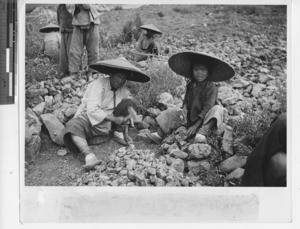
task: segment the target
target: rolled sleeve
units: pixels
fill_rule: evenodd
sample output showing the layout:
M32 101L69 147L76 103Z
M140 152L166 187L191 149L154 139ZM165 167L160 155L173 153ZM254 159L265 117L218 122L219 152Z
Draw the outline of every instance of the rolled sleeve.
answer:
M205 117L208 112L215 104L217 96L218 91L216 87L217 86L212 85L207 92L204 99L203 109L199 116L202 119L200 120L204 120Z

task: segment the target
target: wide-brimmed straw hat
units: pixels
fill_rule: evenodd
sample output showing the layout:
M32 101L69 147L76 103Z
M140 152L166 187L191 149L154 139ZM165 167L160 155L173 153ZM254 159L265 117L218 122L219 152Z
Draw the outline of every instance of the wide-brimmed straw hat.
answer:
M124 58L120 58L116 59L111 59L107 60L99 61L97 63L90 65L91 68L101 73L108 74L120 72L126 73L127 75L127 80L131 81L140 82L147 82L150 80L149 76L144 73L139 69L133 65Z
M149 25L144 25L140 26L141 29L148 30L154 33L158 34L162 34L162 33L157 27L152 24L147 24Z
M44 27L39 30L41 33L46 33L55 31L59 31L60 29L58 25L52 23L48 24L48 25Z
M224 61L218 58L205 53L195 52L183 52L172 55L168 62L171 69L176 73L187 78L192 78L192 69L193 63L203 63L207 64L210 70L210 75L208 80L215 82L224 81L229 79L234 76L235 72L232 66Z

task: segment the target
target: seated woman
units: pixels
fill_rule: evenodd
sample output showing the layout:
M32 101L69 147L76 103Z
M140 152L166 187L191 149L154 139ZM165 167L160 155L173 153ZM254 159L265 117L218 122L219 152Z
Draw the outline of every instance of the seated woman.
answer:
M146 82L150 80L149 77L127 61L123 59L113 59L101 61L89 66L93 69L101 73L111 75L107 78L100 78L90 83L88 86L79 108L73 119L70 120L66 125L66 129L64 137L64 142L67 148L72 152L82 152L85 156L85 162L84 169L89 170L102 162L97 159L88 145L87 141L93 137L108 135L114 124L119 126L128 122L130 118L129 109L136 106L133 101L129 99L129 92L124 85L126 80L140 82ZM126 144L123 133L115 130L114 135L116 139L119 143Z
M223 123L223 118L224 108L217 104L217 100L218 92L217 88L213 82L228 80L235 75L234 69L228 63L204 53L184 52L173 55L168 61L171 69L176 73L182 76L190 79L190 81L187 85L187 89L183 103L183 109L168 109L162 112L156 119L160 127L156 133L148 133L147 136L151 141L158 144L163 140L165 136L171 133L175 129L183 125L187 127L187 138L195 138L195 142L206 142L206 136L210 130L219 133L224 131L226 127Z
M286 186L286 163L287 165L286 158L287 147L286 145L287 139L287 135L286 127L287 123L286 116L286 112L276 117L273 121L270 127L263 136L258 143L252 152L249 156L246 164L244 174L242 180L242 186Z
M155 41L156 35L161 34L162 34L162 32L152 24L148 24L150 25L143 25L139 27L147 32L145 33L147 34L141 34L137 42L137 51L138 51L150 54L158 55L160 52L159 44ZM139 61L141 61L146 59L149 57L146 55L139 55L136 60Z

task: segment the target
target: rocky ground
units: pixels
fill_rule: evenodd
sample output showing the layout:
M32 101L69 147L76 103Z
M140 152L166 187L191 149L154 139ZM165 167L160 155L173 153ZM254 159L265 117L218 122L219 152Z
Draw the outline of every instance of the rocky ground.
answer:
M229 62L236 69L236 75L230 81L219 83L219 103L226 108L228 114L225 122L229 127L220 136L210 135L205 142L185 141L185 128L179 128L159 146L151 144L144 139L144 132L158 128L155 118L160 112L168 107L180 107L185 81L180 79L181 84L177 85L175 93L164 91L158 93L156 106L146 107L140 116L147 125L143 128L135 129L131 128L129 133L134 141L134 147L123 147L113 141L105 138L101 144L92 145L93 152L104 162L93 171L85 173L81 166L84 162L83 157L69 152L64 148L62 138L64 126L75 114L88 83L94 79L88 79L83 68L81 80L62 75L58 70L57 62L37 53L41 38L36 29L56 19L56 14L51 9L37 8L28 15L26 43L26 166L25 185L61 185L160 186L238 186L243 173L243 167L252 148L275 116L286 110L286 11L279 7L239 7L231 6L151 5L138 8L106 12L102 16L102 41L100 59L122 55L132 60L131 52L134 48L134 42L117 45L115 37L121 33L126 21L133 20L137 12L145 24L153 23L165 33L159 38L163 48L161 55L152 59L133 64L153 75L153 63L169 72L166 62L173 53L188 50L207 52ZM100 74L94 78L104 76Z

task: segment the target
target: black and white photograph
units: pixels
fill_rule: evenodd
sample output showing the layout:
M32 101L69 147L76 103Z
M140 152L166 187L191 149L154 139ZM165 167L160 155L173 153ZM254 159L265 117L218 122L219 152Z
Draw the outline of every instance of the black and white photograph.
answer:
M295 20L291 18L294 3L290 0L234 1L189 1L185 2L153 1L106 1L52 0L45 2L34 0L17 1L12 12L18 21L15 25L8 23L12 21L7 15L8 32L6 60L15 60L5 69L9 78L1 78L1 98L0 114L4 114L4 99L14 109L5 113L0 135L6 144L0 144L0 151L9 153L9 160L4 152L0 159L0 178L5 175L0 185L5 184L3 194L11 194L19 198L6 198L2 194L0 201L5 206L13 206L18 208L17 224L25 226L35 223L260 223L291 223L295 218L294 190L300 190L300 183L293 170L300 164L295 148L300 107L291 93L297 92L294 55ZM13 121L6 121L9 116Z
M25 186L122 186L131 187L142 186L195 187L286 186L286 141L287 26L287 5L111 5L89 4L26 4L26 54L25 59L26 85Z

